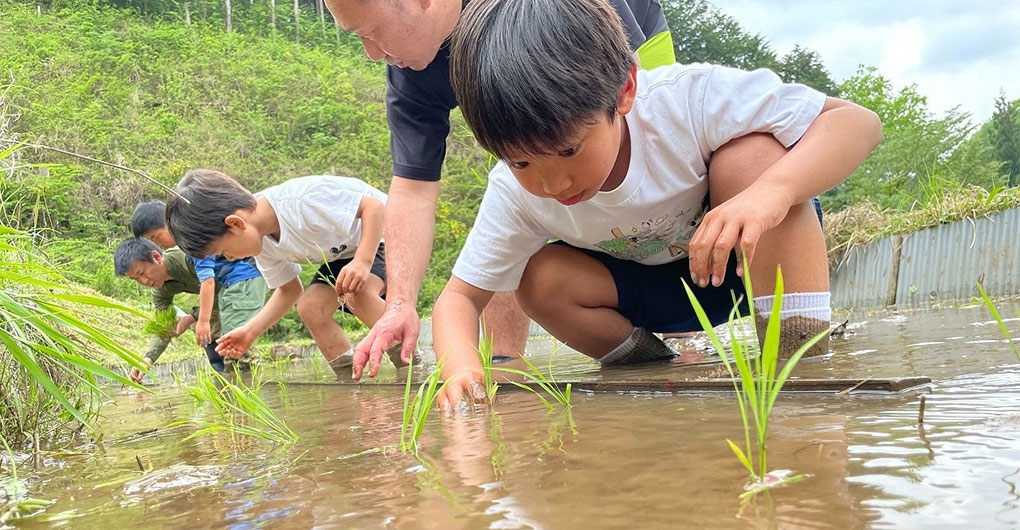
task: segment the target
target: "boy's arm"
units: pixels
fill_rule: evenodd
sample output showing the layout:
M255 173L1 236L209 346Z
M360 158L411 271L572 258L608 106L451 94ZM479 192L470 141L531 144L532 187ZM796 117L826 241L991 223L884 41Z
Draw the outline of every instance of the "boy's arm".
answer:
M478 354L479 320L482 308L487 304L493 293L473 286L452 275L433 308L434 344L437 357L443 359L443 376L446 385L438 398L439 407L445 411L455 406L463 400L482 402L486 399L486 393L482 383L484 376Z
M199 297L199 312L195 330L195 334L199 345L204 347L211 342L211 319L212 311L215 300L215 278L209 277L201 281Z
M710 278L721 280L725 274L726 263L731 250L743 250L751 263L756 245L762 234L776 226L783 220L792 206L806 201L834 187L843 181L862 163L882 139L881 122L874 112L849 102L831 97L826 99L821 111L795 145L746 189L712 210L706 215L690 242L690 264L692 276L704 287ZM738 272L742 273L742 264L738 264Z
M384 205L381 201L365 194L361 199L356 215L361 221L361 237L351 262L340 270L337 277L335 287L338 294L356 292L361 289L368 277L382 238L383 232Z
M303 290L299 277L295 278L275 289L265 305L248 323L225 334L218 339L217 352L223 355L239 358L249 349L254 340L282 318L295 304L301 296Z

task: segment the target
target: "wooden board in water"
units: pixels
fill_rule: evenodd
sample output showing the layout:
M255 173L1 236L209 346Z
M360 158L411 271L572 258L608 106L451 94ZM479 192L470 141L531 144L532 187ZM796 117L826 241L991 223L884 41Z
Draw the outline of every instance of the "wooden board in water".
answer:
M925 390L933 383L929 377L907 377L902 378L832 379L788 379L782 388L782 393L894 393ZM562 389L569 383L574 391L605 392L639 392L676 393L733 391L733 382L727 378L713 378L709 379L650 381L629 381L623 380L601 381L562 381L555 383ZM404 389L404 383L304 382L286 382L291 386L338 386L343 387ZM522 390L512 385L504 384L499 386L499 392ZM536 390L541 390L536 383L524 383Z

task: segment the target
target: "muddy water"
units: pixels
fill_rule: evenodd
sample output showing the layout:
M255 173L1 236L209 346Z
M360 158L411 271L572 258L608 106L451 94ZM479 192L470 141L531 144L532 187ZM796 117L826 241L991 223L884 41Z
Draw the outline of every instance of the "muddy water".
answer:
M850 315L850 334L833 342L833 357L806 363L797 370L801 377L888 377L926 375L934 379L923 424L918 426L919 395L793 395L781 398L774 412L769 466L813 475L805 481L779 488L742 509L737 498L747 477L724 441L743 439L734 396L723 394L680 395L575 393L572 420L561 412L550 413L533 397L519 392L501 395L494 412L478 411L448 420L433 417L424 431L421 459L377 448L398 443L402 394L389 389L289 386L284 392L267 386L266 397L301 439L294 447L278 451L261 442L237 446L221 435L182 441L195 428L166 426L204 413L166 381L154 397L120 390L105 410L104 441L84 456L51 456L29 484L35 496L58 499L48 513L76 516L58 524L73 528L256 528L652 528L1018 528L1020 519L1020 367L983 307L931 311ZM688 376L700 370L674 364L607 370L563 349L552 360L560 379L653 379ZM542 367L556 348L546 339L531 343L529 353ZM322 369L306 366L289 367L285 377L293 381L319 379ZM1020 323L1015 317L1006 324L1020 337ZM390 369L381 380L395 381L400 376ZM154 470L142 476L136 459ZM1003 306L1004 314L1016 315L1016 304Z

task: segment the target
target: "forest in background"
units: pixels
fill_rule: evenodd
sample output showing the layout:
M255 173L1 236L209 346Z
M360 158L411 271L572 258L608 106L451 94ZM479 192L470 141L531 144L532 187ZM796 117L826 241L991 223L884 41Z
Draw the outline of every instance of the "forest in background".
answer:
M384 103L384 67L366 59L356 39L337 30L319 0L256 0L232 3L228 0L57 0L36 2L17 1L0 4L0 85L8 85L5 138L55 147L146 172L170 186L190 167L223 169L253 190L296 176L327 173L356 176L386 191L391 173ZM856 75L844 80L832 80L819 54L800 47L780 57L760 35L749 33L732 19L702 0L663 0L680 62L710 62L746 68L770 67L788 81L801 82L872 109L883 119L885 142L846 183L821 197L828 215L866 205L877 210L906 211L934 202L941 194L976 187L993 195L1020 182L1020 102L999 96L992 119L977 124L963 111L932 112L915 85L897 89L874 68L863 64ZM126 225L136 202L164 195L161 189L132 174L41 149L23 148L7 158L0 187L0 218L8 225L32 231L66 276L110 296L146 303L147 293L129 280L113 277L112 247L130 233ZM474 218L492 159L478 148L455 111L437 216L436 243L418 308L424 316L441 289ZM273 329L273 339L286 339L304 334L294 314Z

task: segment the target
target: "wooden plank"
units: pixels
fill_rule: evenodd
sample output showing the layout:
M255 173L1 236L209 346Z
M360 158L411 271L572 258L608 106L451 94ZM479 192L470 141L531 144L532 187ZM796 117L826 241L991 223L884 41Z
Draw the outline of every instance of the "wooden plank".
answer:
M562 389L570 382L574 391L584 391L604 393L648 392L676 394L681 393L714 392L733 392L733 382L727 378L704 378L706 379L645 381L639 380L563 381L555 383ZM922 391L933 382L927 377L906 377L902 378L830 379L788 379L784 385L782 393L845 393L898 393L908 391ZM346 387L364 389L404 389L404 383L303 382L284 382L290 386L319 386ZM499 386L499 392L509 392L522 390L506 383ZM524 383L535 390L541 390L536 383Z

